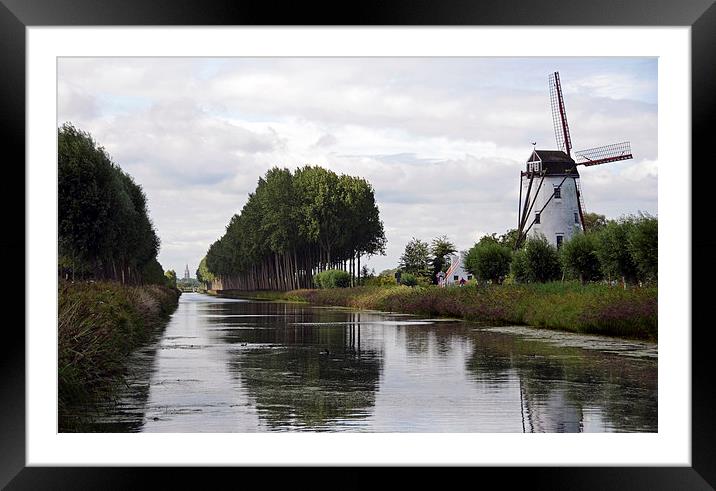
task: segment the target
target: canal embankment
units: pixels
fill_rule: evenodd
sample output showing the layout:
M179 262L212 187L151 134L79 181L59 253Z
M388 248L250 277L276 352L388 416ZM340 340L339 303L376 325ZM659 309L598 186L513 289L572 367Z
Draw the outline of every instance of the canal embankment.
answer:
M58 404L61 418L66 405L81 402L90 402L95 399L111 395L118 384L122 383L127 358L130 352L150 340L152 336L176 308L180 294L178 290L160 285L126 286L116 282L60 282L58 296Z
M215 293L227 297L306 302L317 305L336 306L463 319L487 325L523 325L574 332L653 340L657 340L658 314L658 292L656 286L622 288L605 284L581 284L577 282L554 282L542 284L501 285L469 285L454 288L394 286L367 286L351 288L305 289L283 292L261 291L257 292L221 291Z

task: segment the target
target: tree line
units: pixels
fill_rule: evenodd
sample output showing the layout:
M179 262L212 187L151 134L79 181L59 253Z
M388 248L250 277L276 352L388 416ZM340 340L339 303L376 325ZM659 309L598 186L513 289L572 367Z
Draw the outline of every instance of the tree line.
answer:
M386 241L372 186L364 179L336 173L318 166L304 166L291 173L290 169L274 167L258 180L257 186L240 212L232 217L223 236L211 245L197 272L197 277L206 282L212 281L217 289L260 290L286 290L314 287L314 275L327 269L339 269L349 272L352 286L360 279L360 261L362 256L384 254Z
M110 158L105 149L97 144L89 133L79 130L70 123L65 123L58 130L58 228L59 250L58 264L60 277L73 280L80 279L113 280L129 284L164 283L164 272L157 260L160 242L147 211L147 200L142 188Z

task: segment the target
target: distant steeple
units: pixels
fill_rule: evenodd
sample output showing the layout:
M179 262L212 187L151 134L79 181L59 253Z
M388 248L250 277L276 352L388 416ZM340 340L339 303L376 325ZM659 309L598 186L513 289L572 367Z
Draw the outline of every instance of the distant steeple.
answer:
M184 278L185 280L189 280L190 278L190 274L188 266L188 263L185 268Z

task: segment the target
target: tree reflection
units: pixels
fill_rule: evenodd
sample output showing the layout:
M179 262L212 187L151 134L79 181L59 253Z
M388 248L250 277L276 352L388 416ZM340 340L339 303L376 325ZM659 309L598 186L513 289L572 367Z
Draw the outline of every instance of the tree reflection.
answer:
M249 303L232 305L230 310L236 317L218 316L209 318L217 336L222 342L239 345L229 363L229 371L241 381L249 396L255 400L259 416L273 429L286 429L335 430L337 425L354 426L367 416L374 405L381 369L381 352L361 342L361 313L331 309L320 309L289 304Z

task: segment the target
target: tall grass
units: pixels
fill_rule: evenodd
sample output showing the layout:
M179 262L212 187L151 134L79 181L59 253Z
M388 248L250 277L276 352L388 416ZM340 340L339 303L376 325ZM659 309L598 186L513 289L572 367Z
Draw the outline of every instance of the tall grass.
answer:
M379 286L324 290L293 290L273 298L296 299L322 305L332 305L426 315L455 317L492 325L519 324L584 333L594 333L655 340L657 336L657 286L625 289L601 284L582 285L578 282L553 282L544 284L468 286L454 288L390 286Z
M70 403L111 393L115 385L121 382L124 369L124 362L129 352L149 339L153 329L164 318L176 308L178 301L178 292L163 286L153 285L137 287L129 287L110 282L92 283L61 283L59 289L58 335L58 375L59 407L60 411Z

